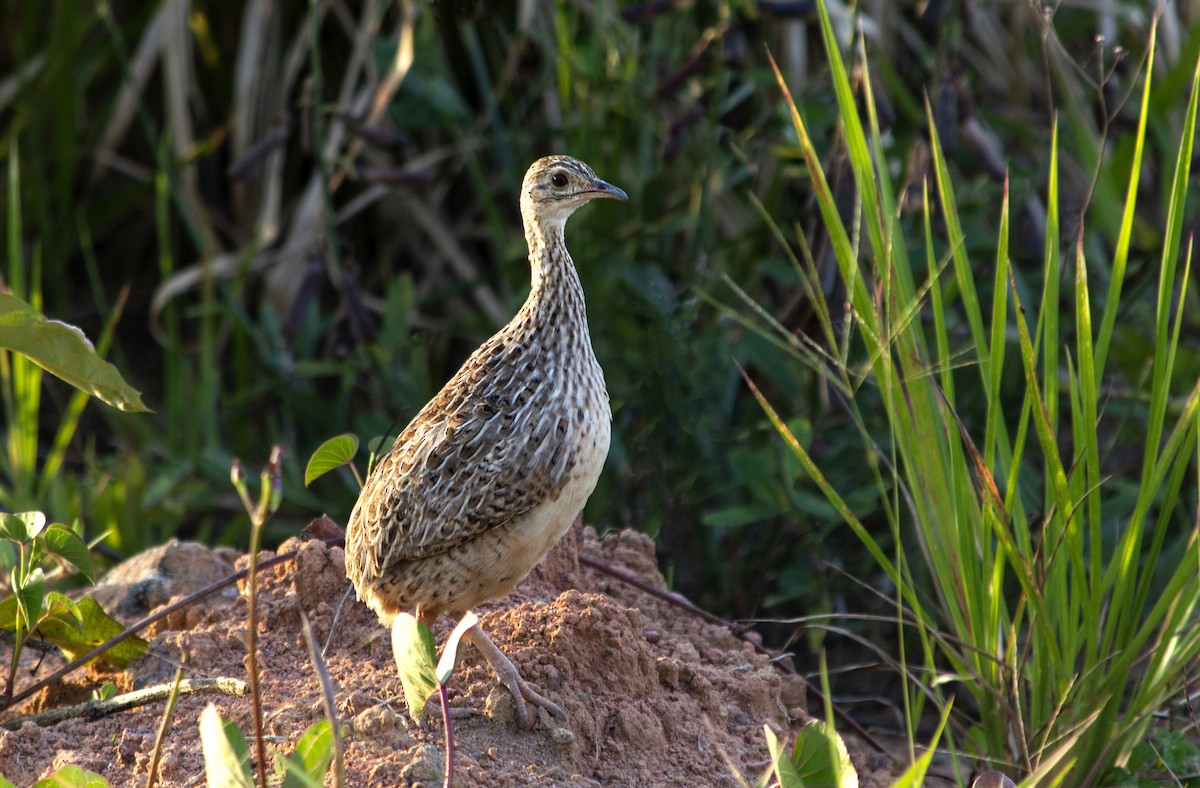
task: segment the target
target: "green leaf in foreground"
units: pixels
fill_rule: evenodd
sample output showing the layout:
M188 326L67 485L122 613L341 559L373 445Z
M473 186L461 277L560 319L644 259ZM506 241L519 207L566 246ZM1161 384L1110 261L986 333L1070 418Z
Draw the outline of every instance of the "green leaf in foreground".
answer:
M350 434L343 434L329 439L318 447L309 460L305 473L305 485L309 486L313 481L334 469L350 463L357 452L359 444L357 436Z
M35 783L33 788L109 788L110 784L105 778L97 774L87 771L76 765L72 764L63 767L48 777Z
M400 613L392 626L392 644L394 657L403 686L409 711L414 720L419 720L424 711L427 701L439 687L435 667L437 657L434 637L427 626L408 613Z
M71 528L61 523L54 523L47 528L44 534L44 539L46 552L66 562L80 572L90 582L94 581L94 567L91 554L82 538Z
M252 788L253 784L248 768L249 752L240 732L234 724L222 718L214 705L210 703L201 714L199 725L201 741L205 764L206 783L209 787Z
M44 527L46 520L45 515L41 512L10 513L0 513L0 538L23 544L29 542L39 534Z
M39 567L27 576L23 578L18 577L16 569L10 574L10 586L15 589L18 606L22 620L19 624L26 630L41 617L45 595L45 580L43 570Z
M140 394L123 379L116 367L102 359L79 328L59 321L50 320L24 301L9 294L0 293L0 346L25 356L47 371L79 389L95 396L110 406L129 412L149 412L141 401Z
M280 788L304 788L308 786L322 786L324 777L334 756L334 742L332 724L326 719L313 723L300 738L292 755L283 762L283 777Z
M45 596L44 612L46 616L63 619L64 621L73 622L77 625L82 622L82 614L77 603L60 592L51 591Z
M803 727L797 736L791 756L792 767L799 776L802 785L815 786L837 786L841 788L858 788L858 778L843 741L839 734L821 721L815 721Z
M70 657L74 658L87 652L123 631L125 627L108 615L93 597L84 597L77 603L81 620L78 627L60 618L53 618L39 624L38 631L43 639L54 644ZM145 654L149 643L133 635L104 652L99 658L119 669L124 669L133 660Z
M803 784L791 760L779 741L775 733L769 726L764 724L763 728L771 761L771 769L781 788L802 788Z

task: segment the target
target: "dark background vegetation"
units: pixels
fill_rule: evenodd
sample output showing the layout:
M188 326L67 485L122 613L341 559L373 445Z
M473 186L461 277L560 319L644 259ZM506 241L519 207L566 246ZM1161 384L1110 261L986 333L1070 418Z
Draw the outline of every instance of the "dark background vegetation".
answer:
M777 59L826 157L826 169L847 212L854 209L821 47L808 3L766 2L204 2L5 3L0 9L0 147L6 285L95 338L116 319L109 355L156 413L128 415L90 404L60 472L39 485L8 451L0 474L0 502L10 511L42 509L126 555L174 536L245 546L248 523L227 476L234 455L254 468L277 442L286 449L285 506L268 528L276 543L322 511L343 522L358 491L348 471L303 488L306 458L325 438L350 430L366 440L398 431L475 346L516 312L529 283L516 197L524 169L541 154L570 152L629 193L629 203L594 205L573 219L567 238L587 293L596 352L606 372L616 422L611 456L585 517L600 530L633 527L655 536L673 587L723 616L763 618L872 608L879 571L784 448L741 381L739 363L753 376L855 511L890 546L862 440L834 392L759 326L764 314L799 333L815 329L804 290L762 214L772 217L797 252L804 232L822 274L820 289L839 312L841 298L767 52ZM1138 72L1151 20L1144 3L1074 3L862 2L861 35L838 13L847 51L866 47L893 175L917 207L928 164L925 105L929 101L958 182L959 208L968 238L989 250L1007 170L1014 214L1013 256L1031 298L1037 294L1044 226L1042 195L1052 124L1061 124L1064 238L1072 241L1085 203L1094 214L1084 247L1106 252L1121 211L1121 184L1094 175L1099 159L1128 160ZM1159 96L1177 96L1154 110L1127 296L1133 305L1114 342L1109 408L1128 410L1127 432L1110 435L1114 472L1139 430L1139 401L1148 345L1137 314L1152 314L1164 176L1200 41L1200 29L1173 9L1160 25ZM40 412L48 444L70 392L48 380ZM1182 369L1199 370L1195 319L1187 324ZM980 420L963 398L963 419Z

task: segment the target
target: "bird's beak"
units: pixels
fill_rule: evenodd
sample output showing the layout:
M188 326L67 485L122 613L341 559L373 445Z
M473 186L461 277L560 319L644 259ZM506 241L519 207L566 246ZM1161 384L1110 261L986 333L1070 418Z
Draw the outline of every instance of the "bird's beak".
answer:
M593 188L587 191L588 196L592 198L609 198L624 201L629 200L626 192L619 188L600 179L596 179L593 184Z

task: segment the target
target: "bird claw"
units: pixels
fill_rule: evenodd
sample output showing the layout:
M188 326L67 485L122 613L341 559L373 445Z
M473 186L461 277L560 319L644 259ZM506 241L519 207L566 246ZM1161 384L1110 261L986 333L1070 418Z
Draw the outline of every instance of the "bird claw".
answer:
M544 709L549 715L562 719L566 718L565 711L557 704L537 692L518 675L516 679L516 687L505 683L513 698L521 726L526 729L532 728L536 721L536 715L531 719L528 707L531 703L536 708Z
M520 726L524 729L531 729L536 721L536 716L531 718L528 705L543 709L551 715L563 719L567 718L565 712L560 706L534 690L530 684L523 679L510 659L497 647L477 624L468 631L467 636L491 666L501 684L507 688L512 698Z

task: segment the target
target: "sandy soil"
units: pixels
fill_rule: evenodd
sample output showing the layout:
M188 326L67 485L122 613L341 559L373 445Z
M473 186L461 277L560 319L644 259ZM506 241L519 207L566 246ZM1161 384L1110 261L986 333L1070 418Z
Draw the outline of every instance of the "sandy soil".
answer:
M568 535L512 595L478 610L486 630L531 682L567 711L561 723L542 712L533 731L517 729L511 702L477 654L469 647L452 681L454 719L459 786L530 785L719 786L757 780L768 764L762 724L789 738L806 722L804 682L781 670L730 633L578 562L581 553L620 568L656 588L665 589L649 538L628 531L598 539L590 528ZM345 765L350 786L441 785L443 740L440 720L431 712L428 726L415 725L407 715L387 633L365 607L355 601L344 608L326 655L345 738ZM280 551L300 547L297 560L269 568L260 577L259 635L266 728L270 753L287 753L305 727L323 716L320 686L302 635L300 608L306 610L320 643L325 641L347 584L341 548L290 539ZM23 712L88 700L93 689L110 680L124 690L169 681L184 658L188 677L245 677L245 587L238 593L215 595L150 629L151 654L118 675L93 668L69 676L16 711ZM143 785L163 709L161 703L94 721L75 719L45 728L30 724L0 735L0 773L19 786L28 785L69 762L100 773L114 785ZM192 696L180 699L159 770L163 785L200 785L205 781L197 724L200 711L211 701L246 733L252 728L249 698ZM847 738L863 786L890 785L900 768ZM187 564L231 571L246 558L189 547ZM49 656L37 671L43 676L61 664ZM436 631L440 644L452 622L443 620ZM21 683L34 681L23 668ZM30 669L38 655L27 655Z

